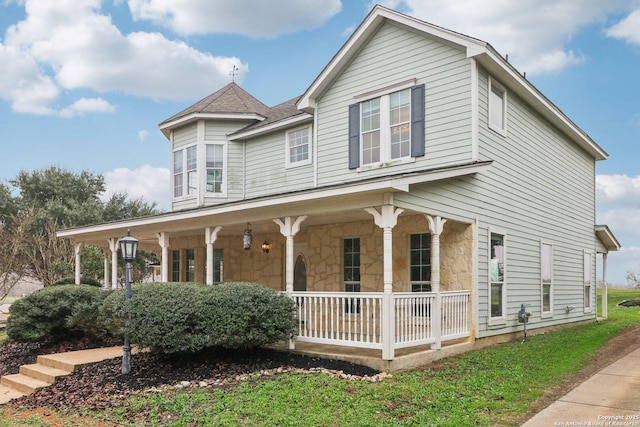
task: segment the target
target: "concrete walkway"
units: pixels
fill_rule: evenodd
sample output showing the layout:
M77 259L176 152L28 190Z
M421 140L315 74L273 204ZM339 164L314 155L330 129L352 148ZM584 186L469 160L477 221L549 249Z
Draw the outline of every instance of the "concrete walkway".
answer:
M631 426L640 427L640 347L603 369L522 425L528 427L557 426Z

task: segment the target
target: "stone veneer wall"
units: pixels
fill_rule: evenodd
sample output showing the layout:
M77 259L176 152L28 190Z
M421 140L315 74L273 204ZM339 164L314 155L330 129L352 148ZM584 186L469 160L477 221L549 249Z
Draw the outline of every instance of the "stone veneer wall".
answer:
M342 265L343 261L343 239L359 237L361 246L361 292L383 292L383 282L382 229L376 226L372 220L307 227L302 226L302 230L295 236L295 243L304 245L304 254L307 261L307 291L344 292ZM285 240L281 234L261 234L254 231L252 250L245 251L242 246L242 236L220 236L213 246L224 250L224 281L248 281L260 283L277 290L285 290L285 264L284 260ZM448 220L445 224L441 240L441 290L471 290L473 281L473 226ZM426 218L422 215L400 215L396 226L393 230L393 292L410 292L409 277L409 234L429 232ZM172 238L170 250L194 248L196 260L196 282L205 283L205 273L206 247L203 236L185 238ZM262 252L261 244L265 240L273 245L268 255ZM182 265L186 265L184 251L181 251Z

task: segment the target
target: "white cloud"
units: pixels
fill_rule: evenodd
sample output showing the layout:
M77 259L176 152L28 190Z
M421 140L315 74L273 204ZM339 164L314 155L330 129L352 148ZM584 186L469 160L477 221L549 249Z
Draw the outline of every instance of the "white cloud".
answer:
M148 136L149 135L149 131L145 129L138 131L138 137L140 141L144 141Z
M456 1L444 0L395 0L385 2L395 8L403 4L409 9L408 13L422 20L478 38L490 43L503 55L509 54L509 60L521 71L531 75L556 72L570 66L584 61L584 53L576 52L566 47L572 36L585 26L605 19L608 14L630 4L633 0L612 0L608 1L594 0L522 0L518 1L500 0L460 0Z
M228 82L230 70L234 64L240 70L236 80L241 81L248 71L248 65L233 57L214 56L197 50L180 41L173 41L158 33L133 32L125 35L116 27L109 16L101 12L101 0L71 1L26 0L24 4L26 15L25 19L9 27L0 46L0 61L3 65L0 75L0 96L11 104L11 108L16 112L67 117L93 112L111 112L115 107L101 97L80 99L67 106L58 105L62 93L72 98L74 90L92 90L99 93L116 92L155 99L185 100L197 97Z
M629 43L632 44L640 45L640 9L636 9L622 20L608 29L605 34L610 37L623 39Z
M275 0L265 1L243 0L183 0L179 2L172 0L129 0L128 4L133 18L139 20L149 20L182 35L222 33L243 35L255 38L269 37L317 28L341 10L342 5L340 0Z
M148 165L145 165L133 170L126 168L117 168L104 174L106 185L106 191L103 196L104 201L114 194L125 192L133 199L143 197L146 202L155 202L160 210L167 211L170 209L169 190L169 183L170 171L166 168L158 168Z
M632 177L617 174L615 175L596 175L596 196L599 203L607 205L612 205L626 207L633 207L640 208L640 176Z

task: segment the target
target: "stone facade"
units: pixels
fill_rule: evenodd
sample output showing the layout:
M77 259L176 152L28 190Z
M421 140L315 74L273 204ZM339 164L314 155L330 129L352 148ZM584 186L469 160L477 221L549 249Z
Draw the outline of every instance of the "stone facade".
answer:
M303 255L306 261L308 291L344 292L343 277L343 239L360 237L361 253L361 292L383 292L383 234L381 229L375 225L373 219L369 221L360 221L305 227L295 236L296 256ZM243 250L242 236L220 236L213 246L224 250L223 281L247 281L256 282L277 290L285 290L285 239L280 233L263 234L255 233L252 250ZM456 222L450 220L445 223L441 239L441 291L472 290L474 263L474 238L473 225ZM409 282L409 235L416 233L429 233L428 224L424 215L399 215L398 223L393 230L393 292L407 292L411 290ZM194 249L195 261L195 281L205 283L206 246L203 237L172 238L170 250L181 250L181 281L185 281L186 249ZM261 243L266 240L272 245L267 255L261 248Z

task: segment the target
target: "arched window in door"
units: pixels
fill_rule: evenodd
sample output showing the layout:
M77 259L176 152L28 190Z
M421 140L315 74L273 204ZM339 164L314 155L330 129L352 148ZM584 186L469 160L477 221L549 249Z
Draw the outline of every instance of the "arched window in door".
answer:
M306 261L303 255L298 255L295 263L294 270L294 291L307 291L307 282Z

